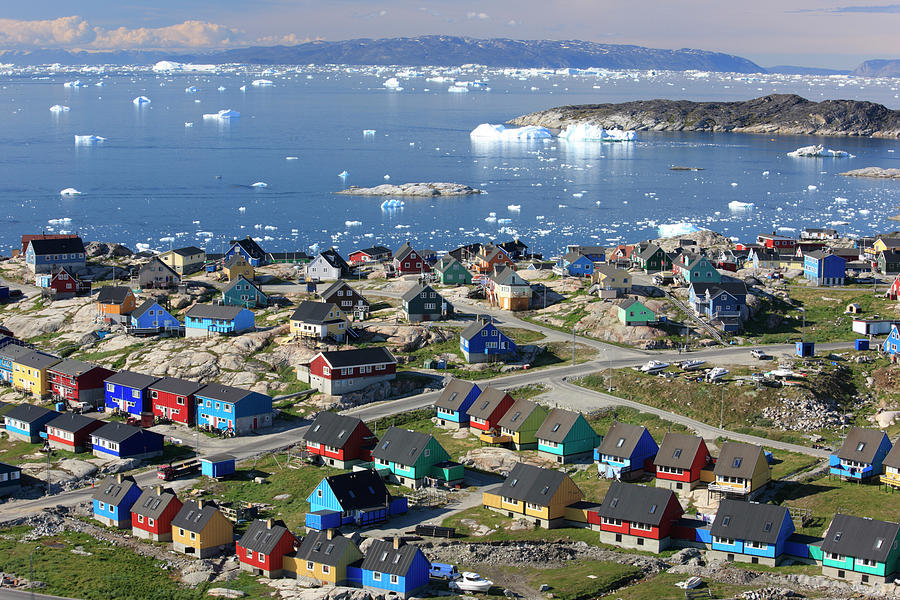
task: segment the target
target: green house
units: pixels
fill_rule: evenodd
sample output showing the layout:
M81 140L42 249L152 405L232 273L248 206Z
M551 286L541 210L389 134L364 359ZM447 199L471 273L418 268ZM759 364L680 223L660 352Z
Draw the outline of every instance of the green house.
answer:
M461 480L464 475L463 465L451 461L448 453L432 435L391 426L383 435L372 453L375 470L388 470L390 474L389 481L415 488L423 484L426 476L449 482Z
M618 318L621 323L627 326L634 325L648 325L652 323L656 323L658 319L655 313L638 300L634 299L626 299L616 303Z
M877 258L878 266L881 273L885 274L894 275L900 273L900 251L886 251L888 250L880 252Z
M537 432L547 416L547 410L542 406L523 398L515 401L497 423L502 436L507 436L511 439L508 443L518 450L537 448Z
M636 260L641 268L647 273L668 271L672 271L672 263L671 259L665 251L655 244L649 244L645 250L639 253Z
M472 283L472 273L467 270L457 259L447 254L435 265L434 270L441 284L448 285L467 285Z
M706 257L685 255L681 257L681 261L675 265L675 269L679 276L688 284L696 282L705 283L720 283L722 280L722 276L712 263Z
M854 583L881 584L889 582L898 570L898 558L900 558L900 524L846 515L838 513L834 517L821 542L823 574L834 578L846 580Z
M247 308L255 308L268 306L268 296L262 292L260 288L250 281L242 275L227 285L223 290L223 304L231 306L241 306Z
M593 449L602 441L602 436L596 433L581 413L566 410L557 408L550 411L543 423L536 433L538 455L555 461L559 463L569 463L584 459L593 459Z
M453 305L447 301L431 287L420 283L415 285L401 296L403 313L409 322L434 321L452 317L453 311Z

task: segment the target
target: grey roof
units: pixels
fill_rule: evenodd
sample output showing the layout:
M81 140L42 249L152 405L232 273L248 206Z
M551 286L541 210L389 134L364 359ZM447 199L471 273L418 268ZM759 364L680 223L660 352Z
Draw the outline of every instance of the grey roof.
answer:
M151 266L151 265L164 268L167 271L175 278L181 278L172 268L167 265L159 258L154 256L151 260L144 264L140 266L139 272L143 272Z
M362 421L355 417L342 415L332 412L324 411L319 413L303 435L304 441L324 444L341 449L350 438L358 426L364 425Z
M566 474L556 470L543 468L523 463L518 463L513 468L501 486L497 489L496 494L502 497L510 498L539 506L548 506L552 498L567 476Z
M569 252L563 256L563 259L570 264L574 262L583 257L587 258L583 253L575 251L571 251L573 252Z
M54 239L31 239L29 243L36 255L67 253L86 253L81 237L72 237L74 238Z
M624 423L614 422L611 426L599 447L600 453L619 457L630 457L643 433L646 429L642 426L634 425Z
M336 280L321 292L318 292L320 296L323 300L327 300L339 290L343 290L348 289L356 294L361 295L358 291L353 288L350 284L343 280Z
M517 272L511 267L505 264L501 265L495 265L493 271L489 276L490 279L499 285L512 285L509 280L515 279L517 276Z
M821 546L823 552L882 562L886 562L889 555L897 542L897 538L900 527L897 523L883 521L846 515L838 513L834 517L825 534Z
M669 489L613 481L610 486L602 503L597 511L600 516L635 523L648 524L654 526L660 526L663 514L675 494Z
M391 426L384 434L372 453L372 457L404 465L411 465L415 463L433 437L432 435Z
M900 251L889 250L891 251L883 251L879 254L879 258L883 256L886 262L892 263L896 262L900 262Z
M188 256L193 255L200 254L204 252L203 250L195 246L182 247L184 248L173 249L172 252L181 256Z
M691 282L695 295L705 295L708 289L711 297L715 297L721 291L725 291L736 297L741 295L746 296L747 292L747 288L745 283L741 281L723 281L719 283L705 282Z
M453 267L454 263L459 263L459 261L451 255L447 254L440 259L435 266L434 270L440 273L442 273L449 268Z
M206 304L194 304L184 315L194 318L202 318L232 320L242 311L247 309L239 306L230 306Z
M163 488L159 493L157 487L151 487L144 490L132 507L131 512L146 517L157 520L173 501L178 501L177 497L173 490L169 488Z
M772 544L776 543L784 518L790 518L788 509L784 506L726 499L720 501L716 517L711 527L711 534L716 537Z
M626 310L630 307L635 304L641 304L638 300L634 298L629 298L616 301L614 304L621 309Z
M237 244L252 258L257 259L262 259L265 257L265 253L256 241L254 240L248 235L246 238L232 241L232 245Z
M701 437L687 434L668 432L665 436L654 461L654 465L676 468L689 469L691 466L703 440Z
M393 258L398 261L403 259L409 254L414 251L409 242L404 242L397 250L393 252Z
M318 256L321 256L331 267L340 269L343 272L349 272L351 269L349 265L345 260L338 252L332 248L321 252Z
M715 476L727 476L751 479L758 461L763 452L761 446L738 442L726 441L722 445L714 470Z
M205 398L227 402L234 403L239 401L253 393L252 391L241 388L214 383L202 387L196 395Z
M148 436L155 436L162 438L163 436L155 432L118 422L109 422L93 432L92 436L107 440L114 442L120 443L136 435L143 437Z
M141 389L148 388L160 379L159 377L144 374L131 371L123 370L116 373L106 378L106 382L124 386L135 389Z
M107 304L116 304L118 305L124 303L128 296L132 294L131 288L127 286L104 286L98 291L97 301L98 303Z
M337 368L355 366L362 366L385 363L390 364L396 364L396 359L386 347L370 347L357 349L347 350L325 351L320 353L332 368Z
M361 253L365 254L369 256L376 256L385 254L389 254L392 252L389 248L382 246L373 246L373 247L357 250L352 253Z
M328 314L335 308L333 304L324 302L305 301L300 302L300 303L291 315L290 321L300 321L308 323L319 323L334 322L342 320L341 318L328 319Z
M171 522L171 526L185 529L186 531L199 532L203 530L218 510L216 503L207 500L202 502L202 509L199 505L199 503L192 500L187 500Z
M214 463L232 461L236 459L236 457L232 455L228 454L219 454L215 455L211 455L203 457L200 460Z
M30 351L30 352L22 354L15 358L13 362L37 369L44 369L61 362L61 358L39 351Z
M417 547L409 545L403 545L398 549L394 549L392 541L382 540L375 540L369 548L361 565L362 570L376 571L383 573L402 576L407 574L417 554L421 552Z
M496 409L501 402L510 394L506 391L491 387L485 387L468 410L469 416L483 419L487 419Z
M133 477L129 476L114 475L103 480L95 486L95 490L92 496L92 500L97 500L109 504L118 505L130 490L137 485ZM118 480L121 476L121 481Z
M237 543L243 548L267 555L271 554L272 552L286 533L293 535L288 529L284 522L279 520L271 522L271 528L269 525L269 521L257 519L251 523L244 534Z
M646 249L639 253L638 258L641 260L647 260L651 258L656 252L660 250L660 247L655 244L649 244Z
M879 446L886 436L883 431L856 427L852 427L847 434L843 444L838 451L837 455L840 459L856 461L862 463L872 464Z
M71 377L76 377L88 372L98 367L97 365L73 359L65 359L60 362L52 366L51 370Z
M581 414L577 412L570 411L563 409L555 408L549 412L547 417L536 433L536 437L541 440L546 440L559 443L564 441L566 436Z
M900 468L900 443L898 443L893 445L891 449L885 457L882 463L884 467L885 466Z
M476 335L489 324L492 325L499 330L493 323L492 321L484 321L480 319L477 319L462 330L460 336L463 338L470 339Z
M75 433L82 430L87 427L94 426L101 426L105 422L82 415L67 412L61 414L47 423L45 427L52 427L57 428L63 431Z
M473 388L477 387L477 384L463 380L454 378L443 389L439 398L435 403L435 406L449 410L455 411L459 410L463 402Z
M10 343L0 349L0 357L11 359L13 360L22 355L32 351L32 348L16 344Z
M343 511L357 510L375 507L384 507L388 505L391 499L391 495L380 476L375 470L365 470L345 473L325 478Z
M156 300L151 298L146 300L142 303L131 313L132 317L139 318L147 311L154 306L158 304Z
M250 285L260 294L265 295L261 290L261 288L252 282L242 275L241 275L226 285L222 290L223 294L228 292L234 287L240 283L243 282Z
M243 254L238 253L233 254L224 261L223 266L226 268L230 268L234 266L239 263L243 265L249 265L249 264Z
M194 394L204 388L205 384L200 383L184 379L173 377L165 377L150 385L150 389L182 396L189 396Z
M412 300L423 291L434 292L436 293L434 289L429 286L418 283L411 288L401 296L402 300L407 301ZM443 299L443 297L437 294L435 299Z
M296 553L296 557L305 561L332 566L337 566L342 560L348 549L354 548L358 551L355 543L349 538L342 536L339 532L335 532L331 540L327 540L328 530L318 531L311 530L307 536L302 540Z
M27 423L31 423L51 413L57 415L56 411L46 408L30 404L17 404L7 411L4 416Z
M21 468L15 465L0 462L0 473L6 473L21 472Z
M500 427L513 432L517 432L521 426L538 407L538 404L523 398L515 401L504 415L499 420L497 424Z

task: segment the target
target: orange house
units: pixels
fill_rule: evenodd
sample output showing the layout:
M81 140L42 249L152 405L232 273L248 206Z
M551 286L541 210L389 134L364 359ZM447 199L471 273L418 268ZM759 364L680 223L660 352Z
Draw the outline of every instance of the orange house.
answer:
M479 273L488 273L493 271L495 266L505 265L515 269L514 263L503 249L493 244L487 244L481 248L475 259L474 270Z
M100 289L97 299L98 314L105 320L119 322L125 321L130 314L136 309L136 299L131 289L126 286L105 286Z

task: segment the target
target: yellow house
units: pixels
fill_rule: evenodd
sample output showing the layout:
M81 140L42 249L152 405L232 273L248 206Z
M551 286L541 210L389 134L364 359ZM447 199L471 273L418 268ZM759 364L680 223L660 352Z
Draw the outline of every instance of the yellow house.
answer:
M707 486L710 491L718 492L733 498L752 498L759 494L771 480L771 469L767 461L762 447L750 444L735 442L724 442L713 470L715 480Z
M631 274L624 270L608 264L597 264L591 277L592 283L600 285L604 289L613 289L628 293L632 287L632 279Z
M60 358L38 351L32 351L19 355L13 359L12 367L13 387L20 391L31 394L38 398L46 397L49 393L50 389L47 371L49 367L61 362Z
M246 260L241 254L234 254L224 263L224 271L229 282L233 281L242 276L248 280L253 281L255 277L255 269Z
M206 261L206 254L202 249L192 246L166 251L159 255L160 260L175 271L180 275L190 274L201 269Z
M884 472L880 477L880 482L894 488L900 488L900 444L895 444L886 456L882 463Z
M210 501L199 500L185 502L181 509L171 521L173 550L201 558L217 555L227 550L234 542L233 524L221 512L215 503Z
M338 341L343 341L349 323L346 315L337 305L324 302L302 301L297 307L290 317L290 331L293 336L320 339L324 339L330 337Z
M293 555L285 555L283 561L283 570L297 577L303 576L317 580L324 585L341 585L347 582L347 567L363 558L363 554L354 542L331 529L323 531L310 531Z
M566 473L556 470L542 468L519 462L512 470L501 487L494 492L485 492L482 497L484 506L513 518L524 518L542 527L553 528L561 526L565 520L567 507L581 501L585 496Z
M885 251L890 251L900 249L900 238L888 237L883 237L877 239L872 246L873 254L877 255Z

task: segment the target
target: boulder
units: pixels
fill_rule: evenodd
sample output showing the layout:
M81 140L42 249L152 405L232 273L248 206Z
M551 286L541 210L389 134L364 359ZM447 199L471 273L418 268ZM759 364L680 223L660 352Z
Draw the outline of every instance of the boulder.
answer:
M70 472L74 476L78 478L82 478L94 475L98 471L98 467L92 463L82 460L72 458L60 460L57 466L61 469Z
M184 584L188 586L193 587L212 580L215 574L211 571L201 569L187 572L182 575L181 579Z
M225 598L240 598L246 595L244 591L230 589L226 588L212 588L207 591L207 595L214 597Z

